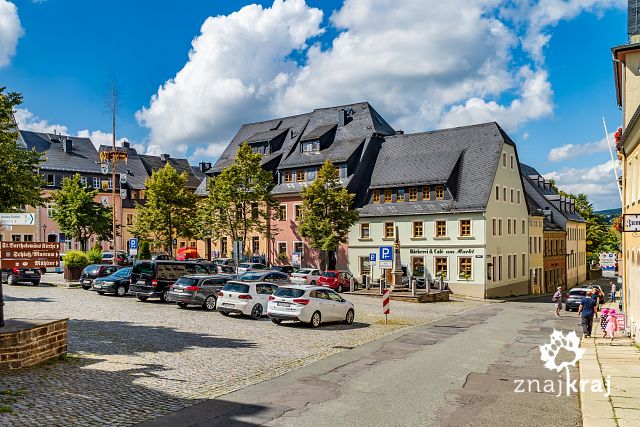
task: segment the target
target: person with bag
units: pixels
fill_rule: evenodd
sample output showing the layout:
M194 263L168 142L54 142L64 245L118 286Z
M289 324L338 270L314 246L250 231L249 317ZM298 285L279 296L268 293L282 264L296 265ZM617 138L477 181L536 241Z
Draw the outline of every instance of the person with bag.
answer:
M556 307L556 316L560 317L560 312L562 308L562 288L558 287L556 292L554 294L552 300L554 303Z

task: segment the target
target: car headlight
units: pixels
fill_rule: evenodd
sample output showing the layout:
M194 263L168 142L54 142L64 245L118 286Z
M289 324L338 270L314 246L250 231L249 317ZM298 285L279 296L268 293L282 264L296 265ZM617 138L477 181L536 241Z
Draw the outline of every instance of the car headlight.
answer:
M115 285L115 282L106 281L101 283L104 285L111 286Z

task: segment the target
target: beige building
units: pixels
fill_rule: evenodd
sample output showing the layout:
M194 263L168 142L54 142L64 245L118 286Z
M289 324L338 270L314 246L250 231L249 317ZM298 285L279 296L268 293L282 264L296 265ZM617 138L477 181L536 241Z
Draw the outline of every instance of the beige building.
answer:
M538 210L531 210L528 221L529 229L529 273L530 289L531 293L536 294L543 293L545 288L544 277L544 258L543 253L544 231L544 215Z

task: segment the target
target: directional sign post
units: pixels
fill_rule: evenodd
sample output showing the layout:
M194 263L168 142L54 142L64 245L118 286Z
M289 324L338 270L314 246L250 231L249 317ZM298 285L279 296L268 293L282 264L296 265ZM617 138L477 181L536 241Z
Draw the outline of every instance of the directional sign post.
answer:
M18 225L33 225L35 222L35 213L0 213L0 225L5 225L9 226Z

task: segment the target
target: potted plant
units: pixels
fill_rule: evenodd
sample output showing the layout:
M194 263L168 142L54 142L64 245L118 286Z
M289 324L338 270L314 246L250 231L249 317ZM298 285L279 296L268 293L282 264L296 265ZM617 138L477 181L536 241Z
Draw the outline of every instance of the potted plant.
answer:
M83 269L89 264L89 261L86 254L80 251L70 251L65 254L64 259L64 279L68 281L75 281L79 280L81 274Z
M288 260L288 254L287 256L286 252L281 252L278 256L278 260L282 261L283 262L287 262Z

